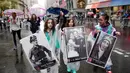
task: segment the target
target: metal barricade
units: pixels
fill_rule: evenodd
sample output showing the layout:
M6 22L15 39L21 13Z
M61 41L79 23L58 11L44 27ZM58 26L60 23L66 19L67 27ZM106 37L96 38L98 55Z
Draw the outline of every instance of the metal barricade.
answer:
M98 23L98 19L96 18L84 18L80 19L76 19L76 21L75 19L76 23L77 26L87 25L90 26L99 24Z
M110 20L111 24L113 24L114 27L118 27L122 28L126 27L130 27L130 19L126 18L122 18L124 19L114 19L112 20L111 18L111 22Z
M124 27L130 27L130 19L126 18L123 18L122 22L121 20L121 25Z
M84 25L88 27L88 28L92 28L93 29L95 25L99 24L98 23L98 19L96 18L86 18L82 19L76 19L76 26L80 26ZM126 18L122 19L110 19L110 21L109 21L113 26L114 27L120 27L121 28L126 27L130 27L130 19Z

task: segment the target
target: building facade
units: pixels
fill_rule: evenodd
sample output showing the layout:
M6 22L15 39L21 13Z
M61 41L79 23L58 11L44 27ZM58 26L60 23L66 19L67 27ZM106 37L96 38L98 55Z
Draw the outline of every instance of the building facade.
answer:
M85 11L85 7L87 3L86 2L88 1L84 0L66 0L67 6L66 4L66 9L68 9L70 11L76 11L74 10L79 11Z

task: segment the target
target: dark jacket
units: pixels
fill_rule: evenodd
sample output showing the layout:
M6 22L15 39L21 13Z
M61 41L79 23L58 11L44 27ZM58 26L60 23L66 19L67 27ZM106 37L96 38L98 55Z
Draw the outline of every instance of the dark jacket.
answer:
M30 25L30 30L32 33L36 33L36 32L39 28L38 23L39 22L35 21L30 20L31 26Z

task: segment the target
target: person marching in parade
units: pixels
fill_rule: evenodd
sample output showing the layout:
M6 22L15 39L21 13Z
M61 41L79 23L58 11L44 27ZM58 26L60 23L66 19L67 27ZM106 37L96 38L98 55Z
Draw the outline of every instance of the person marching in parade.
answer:
M32 33L32 34L36 33L39 29L40 24L39 26L40 23L37 21L37 17L34 13L33 15L32 13L31 20L28 21L31 23L30 30Z
M61 36L62 34L61 39L61 49L63 54L63 58L64 62L67 66L67 72L70 73L76 73L77 70L79 70L80 64L80 62L68 63L66 52L65 42L64 35L65 35L63 31L61 31ZM68 19L66 23L65 27L74 27L75 25L74 20L72 19ZM74 37L74 36L73 35L73 37Z
M48 18L45 23L44 28L44 32L47 39L52 49L52 51L59 61L59 57L58 57L60 54L60 45L59 40L57 36L57 27L56 29L54 19L50 18ZM47 69L49 73L55 73L53 72L58 73L59 70L58 65L56 65L52 67Z
M12 14L12 18L10 20L10 32L12 32L14 44L15 45L14 50L17 49L16 35L16 32L20 41L21 37L21 34L20 21L17 17L17 15L14 11Z
M117 35L121 35L121 33L117 31L116 30L113 26L111 26L113 25L108 22L109 20L109 16L105 13L104 13L100 15L99 20L99 24L95 26L95 30L96 31L92 32L94 38L97 38L96 37L98 32L102 31L114 36ZM112 63L111 59L109 58L105 69L107 73L112 73L111 69ZM98 68L96 65L93 69L95 73L96 73ZM94 40L96 39L92 39Z

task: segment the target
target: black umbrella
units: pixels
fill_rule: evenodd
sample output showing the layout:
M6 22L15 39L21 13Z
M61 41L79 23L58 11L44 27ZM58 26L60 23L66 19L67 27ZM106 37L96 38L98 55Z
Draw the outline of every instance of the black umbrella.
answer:
M48 9L47 8L47 12L58 15L60 14L60 10L61 11L65 14L64 15L68 14L69 11L66 9L61 8L57 7L52 7Z

